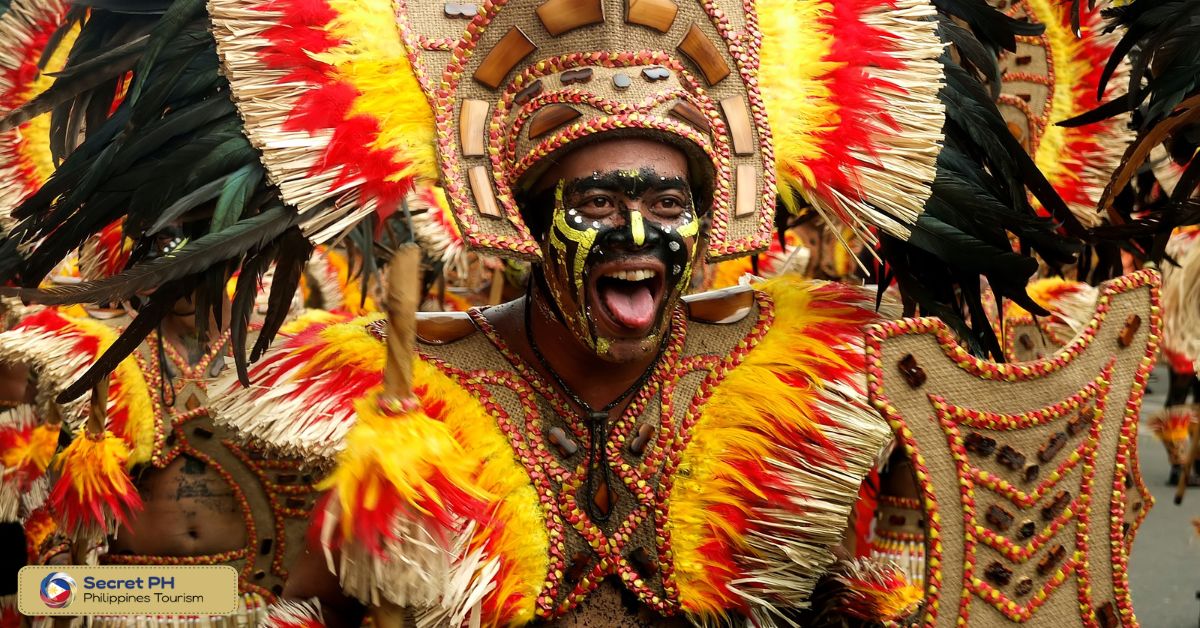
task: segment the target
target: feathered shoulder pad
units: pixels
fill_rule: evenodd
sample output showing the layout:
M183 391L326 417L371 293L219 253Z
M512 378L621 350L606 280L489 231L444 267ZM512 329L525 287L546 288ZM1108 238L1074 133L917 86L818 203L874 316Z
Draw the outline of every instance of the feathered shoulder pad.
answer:
M45 417L56 411L68 425L75 426L86 418L88 397L84 397L61 405L56 404L55 398L89 368L119 336L119 330L114 326L90 317L71 316L58 309L47 308L28 315L10 329L0 334L0 362L29 369L35 383L35 401L38 416ZM134 357L126 357L111 374L108 398L107 429L126 441L132 452L131 458L136 464L149 460L152 453L154 434L154 415L149 386Z
M282 328L280 338L249 371L251 386L245 387L230 373L215 384L210 408L216 421L279 450L309 458L332 459L341 448L347 432L354 423L354 402L381 383L387 351L382 341L386 322L383 313L356 317L350 314L311 310Z
M355 420L354 403L380 384L386 360L386 319L382 312L357 317L348 313L311 310L283 327L280 340L249 370L251 386L244 387L229 373L215 384L211 408L219 422L276 448L308 458L332 459L342 447L345 436ZM417 330L420 341L428 345L439 345L458 340L476 331L467 315L455 313L421 313Z

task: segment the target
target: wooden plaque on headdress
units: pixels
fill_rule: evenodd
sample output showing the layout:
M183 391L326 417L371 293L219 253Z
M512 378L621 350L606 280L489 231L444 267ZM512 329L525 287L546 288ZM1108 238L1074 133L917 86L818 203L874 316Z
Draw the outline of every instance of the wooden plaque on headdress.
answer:
M939 320L927 318L895 321L871 328L867 341L869 392L873 404L887 417L914 466L928 530L925 626L994 626L1031 622L1059 626L1136 626L1126 569L1132 537L1152 502L1140 478L1136 454L1137 420L1148 374L1154 365L1159 333L1158 274L1143 270L1104 284L1094 315L1082 332L1058 351L1039 360L1013 364L990 363L971 357Z

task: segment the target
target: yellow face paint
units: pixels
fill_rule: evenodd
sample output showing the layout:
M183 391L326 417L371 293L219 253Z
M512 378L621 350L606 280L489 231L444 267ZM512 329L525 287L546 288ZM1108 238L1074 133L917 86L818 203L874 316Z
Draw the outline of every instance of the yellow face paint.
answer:
M678 227L677 232L681 238L688 238L695 237L699 234L700 222L699 220L693 220Z
M635 210L630 213L629 220L634 244L640 247L645 243L645 226L641 212Z
M563 202L563 190L565 182L560 180L555 191L556 208L553 219L555 228L551 235L555 236L559 235L576 244L578 248L573 265L573 281L579 294L582 295L584 271L586 266L587 258L594 244L597 234L597 230L593 228L577 229L569 223ZM552 238L552 244L557 246L561 252L565 252L565 243Z

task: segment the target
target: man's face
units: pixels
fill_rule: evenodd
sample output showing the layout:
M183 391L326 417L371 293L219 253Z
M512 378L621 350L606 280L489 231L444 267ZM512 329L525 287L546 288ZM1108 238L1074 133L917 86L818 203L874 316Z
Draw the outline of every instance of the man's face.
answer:
M561 318L577 337L601 357L614 362L631 361L656 351L670 323L670 313L690 279L702 225L692 200L687 162L683 152L669 145L645 139L613 139L586 146L571 152L542 178L552 186L554 203L543 247L545 285Z

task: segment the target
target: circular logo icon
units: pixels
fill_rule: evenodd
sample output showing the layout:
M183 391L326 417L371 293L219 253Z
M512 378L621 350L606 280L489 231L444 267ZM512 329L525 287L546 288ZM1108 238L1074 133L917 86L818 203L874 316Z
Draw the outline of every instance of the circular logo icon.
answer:
M76 583L72 577L63 572L52 572L41 581L40 590L40 598L48 608L58 609L67 607L72 601L75 593Z

